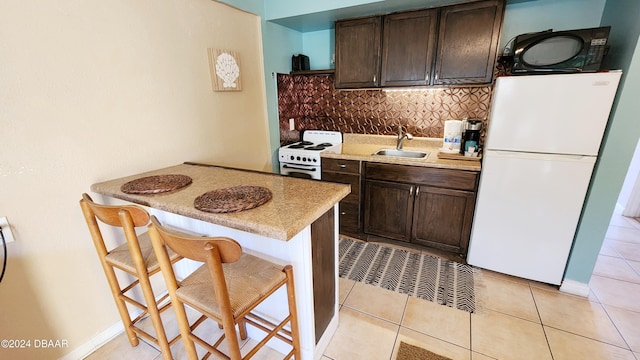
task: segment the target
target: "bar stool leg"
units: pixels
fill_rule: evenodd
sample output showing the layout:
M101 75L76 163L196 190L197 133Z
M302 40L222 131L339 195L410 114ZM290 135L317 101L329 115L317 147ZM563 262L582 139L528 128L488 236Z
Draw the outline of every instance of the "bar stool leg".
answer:
M146 303L148 312L153 323L156 334L156 338L164 359L167 360L171 360L172 356L170 348L161 317L160 313L157 307L155 298L148 276L141 276L139 280Z
M112 267L103 260L101 259L104 271L115 302L125 330L131 346L137 346L139 343L139 338L132 328L133 324L126 305L124 301L121 297L122 296L116 275Z
M287 275L287 286L286 284L288 299L289 309L291 316L291 333L294 350L294 356L296 360L301 358L298 322L296 301L295 298L295 293L293 273L293 267L290 265L286 265L284 270Z

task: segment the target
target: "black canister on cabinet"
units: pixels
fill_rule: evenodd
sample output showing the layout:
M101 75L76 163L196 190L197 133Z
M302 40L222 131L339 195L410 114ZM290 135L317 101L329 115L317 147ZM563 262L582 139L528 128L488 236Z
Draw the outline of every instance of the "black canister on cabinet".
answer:
M482 120L464 120L463 127L463 135L462 133L460 152L461 154L465 154L465 152L469 151L469 147L471 146L475 147L475 152L479 151L480 134L482 126Z
M310 70L310 65L308 56L301 54L297 54L299 55L293 55L292 58L292 71L305 71Z

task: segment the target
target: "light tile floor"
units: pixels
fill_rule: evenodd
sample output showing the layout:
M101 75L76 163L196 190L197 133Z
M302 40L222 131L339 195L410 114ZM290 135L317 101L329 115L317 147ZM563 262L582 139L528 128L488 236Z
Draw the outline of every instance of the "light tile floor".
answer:
M401 341L417 345L455 360L483 360L487 359L542 360L602 360L617 359L640 360L640 223L615 213L612 219L590 283L591 294L588 299L562 293L551 286L482 270L476 287L477 311L473 314L349 280L340 279L340 324L322 359L327 360L375 359L394 360ZM162 359L160 353L153 347L142 341L138 347L130 347L124 335L120 335L90 355L87 359ZM266 351L260 354L256 359L276 359L278 353ZM176 358L183 358L181 343L174 345Z

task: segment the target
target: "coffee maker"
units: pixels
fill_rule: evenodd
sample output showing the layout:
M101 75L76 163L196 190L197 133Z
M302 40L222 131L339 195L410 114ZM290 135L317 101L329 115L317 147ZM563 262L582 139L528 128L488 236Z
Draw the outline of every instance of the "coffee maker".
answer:
M480 134L482 126L482 120L463 120L462 128L463 130L461 139L460 154L464 154L470 151L468 147L473 147L474 151L472 152L478 152L480 143Z

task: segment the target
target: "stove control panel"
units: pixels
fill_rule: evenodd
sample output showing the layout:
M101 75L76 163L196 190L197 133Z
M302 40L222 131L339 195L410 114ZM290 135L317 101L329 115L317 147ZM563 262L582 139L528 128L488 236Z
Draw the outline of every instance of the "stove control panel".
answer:
M280 162L292 163L314 165L319 165L321 160L319 153L311 154L307 152L306 154L302 154L288 153L284 151L280 151L279 158Z

